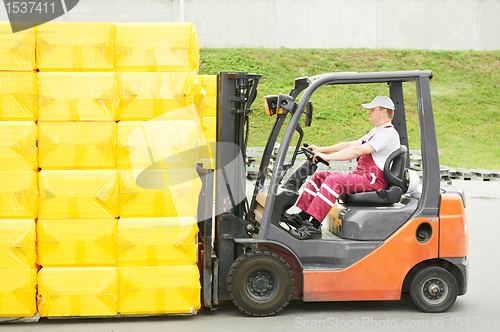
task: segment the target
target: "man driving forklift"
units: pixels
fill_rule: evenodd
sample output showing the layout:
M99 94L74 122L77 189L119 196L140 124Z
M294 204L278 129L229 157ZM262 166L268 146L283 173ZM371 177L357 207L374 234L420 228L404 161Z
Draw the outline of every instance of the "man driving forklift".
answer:
M358 158L357 168L351 173L344 173L325 171L315 173L295 204L302 212L295 214L284 213L283 219L291 228L290 233L299 240L322 238L321 223L333 206L340 195L366 191L374 191L388 188L388 184L384 174L384 166L387 159L392 153L400 147L399 135L391 123L395 109L393 101L385 96L376 96L370 103L361 105L368 110L369 120L375 127L368 134L357 140L349 142L344 142L325 147L318 147L311 144L308 148L315 153L314 159L315 163L320 158L324 160L345 161Z

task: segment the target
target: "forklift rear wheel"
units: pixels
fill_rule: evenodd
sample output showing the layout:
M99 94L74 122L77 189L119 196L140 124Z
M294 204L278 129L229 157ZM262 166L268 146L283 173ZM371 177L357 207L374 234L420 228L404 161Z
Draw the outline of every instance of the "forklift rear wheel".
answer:
M233 262L228 275L227 284L229 295L234 305L242 312L249 316L268 316L275 315L283 310L288 304L293 294L294 286L294 279L292 270L286 261L280 256L272 252L265 250L248 251Z
M422 269L415 274L411 281L409 291L411 300L422 312L435 313L442 312L450 308L454 303L457 297L458 291L457 281L451 273L442 267L433 266L429 266Z

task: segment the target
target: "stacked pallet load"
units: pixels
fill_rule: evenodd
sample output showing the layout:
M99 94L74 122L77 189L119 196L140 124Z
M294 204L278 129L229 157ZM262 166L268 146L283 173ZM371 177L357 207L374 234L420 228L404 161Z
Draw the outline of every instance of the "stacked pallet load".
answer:
M33 28L12 35L9 23L0 23L0 282L0 320L8 320L14 317L33 317L37 314L36 301L36 241L35 220L37 213L38 188L37 181L37 153L36 99L37 95L36 75L33 71L35 64L34 50L35 42L35 32Z
M182 313L186 315L200 309L200 288L197 255L196 235L198 231L196 220L198 197L202 184L196 171L196 148L203 135L199 118L199 108L203 100L202 88L195 76L199 61L198 44L193 24L181 24L117 24L115 57L120 98L118 133L117 162L119 178L118 265L119 302L118 310L121 315Z
M197 147L203 139L200 115L205 96L196 74L199 62L199 46L194 25L189 23L170 24L56 23L50 22L21 33L11 34L9 24L0 25L0 31L10 30L0 36L0 192L0 320L16 317L44 317L139 315L144 314L192 314L200 308L200 286L197 262L197 206L201 182L196 171Z
M37 226L38 252L38 264L42 267L38 274L38 309L41 317L91 316L114 316L118 314L117 239L118 199L118 174L116 168L116 145L119 96L114 70L114 47L115 25L111 23L60 23L50 22L37 27L37 44L36 48L38 73L38 114L39 148L38 161L40 169L38 176L40 192Z

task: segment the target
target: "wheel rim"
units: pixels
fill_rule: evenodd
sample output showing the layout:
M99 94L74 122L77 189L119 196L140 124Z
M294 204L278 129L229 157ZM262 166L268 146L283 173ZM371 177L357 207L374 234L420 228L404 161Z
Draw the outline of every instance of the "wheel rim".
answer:
M259 269L255 270L248 275L245 282L245 290L249 297L256 301L267 301L273 297L277 293L278 285L277 278L275 274L271 271L266 269Z
M433 277L426 280L423 284L421 289L422 299L429 304L434 305L440 304L446 300L449 290L448 285L442 278L438 277Z

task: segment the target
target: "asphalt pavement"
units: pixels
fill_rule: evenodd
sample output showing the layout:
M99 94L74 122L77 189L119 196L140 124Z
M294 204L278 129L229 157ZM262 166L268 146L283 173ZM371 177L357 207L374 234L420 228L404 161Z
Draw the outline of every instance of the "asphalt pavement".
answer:
M181 331L185 332L194 331L291 331L295 330L392 331L500 331L500 291L496 284L500 275L499 259L500 241L500 182L463 181L453 180L453 185L464 189L466 194L466 212L468 224L470 244L469 265L470 269L467 295L459 296L453 307L445 313L437 314L428 314L418 311L407 294L403 294L401 301L361 302L339 302L305 303L299 300L292 302L279 316L263 318L247 318L233 307L231 303L222 303L215 312L200 312L194 316L187 317L171 316L124 318L50 320L44 317L35 323L0 324L0 331L22 331L53 332L70 330L74 332L85 331Z

